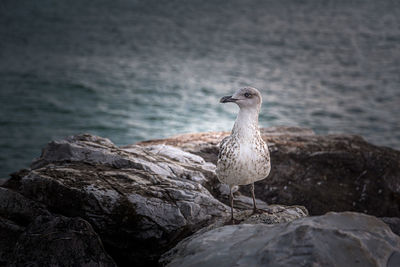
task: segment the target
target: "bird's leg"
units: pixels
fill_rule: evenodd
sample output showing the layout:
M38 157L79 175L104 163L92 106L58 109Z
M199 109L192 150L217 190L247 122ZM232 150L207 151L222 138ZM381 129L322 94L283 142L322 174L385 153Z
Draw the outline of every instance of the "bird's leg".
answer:
M274 213L273 212L272 209L268 208L266 210L262 209L258 209L256 206L256 202L254 190L254 181L251 185L251 189L253 202L253 214L258 213L262 213L266 212L270 214Z
M240 223L240 221L234 219L233 212L233 194L231 186L230 187L230 197L231 213L231 220L229 220L229 221L224 224L226 225L234 225Z
M229 186L230 190L230 197L231 213L231 219L232 223L234 223L233 210L233 197L232 188L233 187Z
M255 196L254 189L254 181L251 185L251 189L253 202L253 213L256 213L257 211Z

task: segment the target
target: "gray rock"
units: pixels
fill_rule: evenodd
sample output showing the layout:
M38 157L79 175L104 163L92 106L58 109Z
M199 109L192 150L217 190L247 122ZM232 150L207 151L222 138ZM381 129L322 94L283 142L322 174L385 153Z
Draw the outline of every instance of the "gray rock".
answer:
M308 211L302 206L293 206L273 205L269 205L269 212L257 213L254 214L252 209L248 210L237 210L234 215L235 224L277 224L289 222L308 216ZM213 223L209 225L205 226L195 233L197 235L223 226L232 224L230 218L225 218L223 219L217 220Z
M288 205L303 205L308 209L311 215L320 215L330 211L357 211L381 217L400 217L400 152L389 148L375 146L368 143L359 136L351 135L316 135L309 129L294 127L273 127L260 129L262 136L270 148L272 168L268 178L254 184L256 197L268 203L276 203ZM186 151L203 157L206 161L216 163L218 152L218 143L229 133L225 132L186 134L165 139L145 141L137 144L142 146L167 145L179 147ZM240 193L250 196L248 187L240 187Z
M11 264L14 255L13 250L20 235L24 232L26 227L37 217L43 215L51 215L44 206L26 198L19 194L5 188L0 188L0 266Z
M263 210L270 211L259 214L253 214L253 202L252 198L241 194L238 190L234 194L234 206L236 210L234 218L241 223L249 223L253 224L258 223L274 224L292 221L299 218L304 217L309 215L307 210L304 206L300 206L292 205L294 206L276 205L269 205L262 200L256 199L257 208ZM219 196L225 198L222 200L228 202L228 196L225 191ZM218 188L221 190L221 187Z
M182 241L178 245L163 256L160 263L171 267L182 266L294 266L383 266L394 267L400 265L400 237L394 234L387 225L375 217L353 212L345 212L343 213L329 213L325 215L316 217L306 217L287 223L271 225L259 224L246 224L220 227L206 232L201 231Z
M169 147L156 147L144 148L136 145L126 149L120 149L106 139L89 135L72 136L64 140L50 142L42 152L42 156L32 164L32 170L13 177L3 185L45 206L51 212L61 214L68 217L80 217L88 221L100 236L107 250L119 265L136 265L155 264L160 254L188 235L204 226L212 223L217 219L228 218L229 208L214 197L207 188L211 186L209 177L214 177L213 171L214 165L206 162L201 158L178 149Z
M107 139L85 134L71 137L64 140L50 142L43 150L41 157L32 163L31 170L25 170L15 174L3 186L29 199L52 214L58 214L71 218L79 217L90 223L94 230L99 236L107 251L119 266L146 265L156 265L160 255L171 248L184 238L204 227L222 225L228 221L230 209L223 202L227 203L227 196L222 192L214 171L215 165L198 156L172 146L158 145L144 147L135 145L119 148ZM251 199L238 193L236 211L240 220L265 221L272 223L293 220L307 215L307 210L296 207L275 206L275 213L266 216L253 217L249 212L238 210L251 208ZM17 236L27 230L16 228ZM42 214L30 214L26 211L27 216L34 218ZM261 208L267 204L258 200ZM27 242L25 248L32 244Z
M384 218L379 218L388 225L394 233L400 236L400 218L396 217L382 217Z
M18 266L91 266L99 266L103 267L116 265L112 258L106 253L99 237L93 230L90 224L84 220L79 218L68 218L61 216L54 216L46 217L40 216L31 224L27 228L20 236L15 246L13 254L14 260L11 265Z
M30 200L18 193L5 188L0 187L0 213L3 218L17 222L21 225L25 226L32 222L36 217L41 216L49 216L50 212L46 208L45 206L37 202Z
M27 198L18 193L5 188L0 187L0 266L74 266L115 266L114 262L104 249L101 241L88 222L78 218L68 218L53 214L46 209L45 205L38 203Z
M245 213L247 216L239 223L242 224L261 224L259 223L268 224L276 224L290 222L298 219L304 217L308 217L308 211L302 206L289 206L275 205L271 205L267 207L270 209L271 213L266 212L259 214L255 214L247 215L246 213L252 212L251 210L243 211L240 213Z
M203 234L220 229L229 218L228 197L226 188L218 182L214 172L219 140L228 133L201 133L184 135L168 139L150 141L119 148L107 139L86 134L52 142L44 149L40 158L33 162L30 170L23 170L15 174L0 187L0 265L31 265L35 257L44 257L43 265L57 264L56 259L68 256L80 265L114 265L112 258L120 266L145 265L156 265L161 254L175 246L178 242L196 232L187 242ZM326 255L327 261L331 260L326 253L339 243L341 235L346 244L354 245L350 236L355 234L354 243L366 242L367 251L361 252L354 250L361 255L360 264L365 262L363 257L368 254L374 262L385 263L382 251L389 251L388 246L384 241L390 236L372 219L368 219L372 230L368 232L361 222L367 220L361 215L351 215L356 219L348 221L362 229L352 233L346 224L337 224L331 214L328 221L312 219L301 225L286 223L307 216L307 210L301 206L270 205L266 203L302 204L308 206L313 214L320 214L330 210L357 210L381 216L399 216L400 161L399 151L373 146L358 137L340 135L318 136L308 129L286 127L262 129L263 137L271 148L273 167L269 179L256 183L257 204L261 208L273 209L273 214L251 214L252 201L247 187L242 187L235 194L235 217L244 226L233 226L234 231L239 231L236 227L248 230L251 237L259 238L264 229L257 224L280 224L275 232L277 239L270 240L271 253L256 259L264 262L280 255L277 251L271 252L282 243L282 251L288 255L284 260L295 262L304 248L305 258L314 260L313 255ZM385 257L390 267L400 258L398 252ZM37 240L34 233L53 234L56 239ZM309 235L315 244L311 253L305 239ZM306 243L304 247L289 246L298 239ZM370 252L372 246L368 239L379 245L376 253ZM170 252L171 257L165 256L164 263L173 260L177 254ZM394 230L397 223L383 218ZM62 246L71 247L66 252L59 251ZM85 230L78 234L74 232L80 227ZM383 240L373 239L378 235L383 235ZM261 227L258 235L253 227ZM316 256L316 263L325 261ZM290 248L297 253L290 255ZM339 249L331 255L343 252ZM287 231L287 236L278 234ZM327 241L328 237L332 239L333 244ZM364 239L356 234L363 233ZM79 254L84 250L89 254ZM340 217L339 222L347 221ZM70 241L77 245L76 250Z
M15 222L11 220L4 218L0 215L0 266L8 266L12 263L14 254L13 251L16 243L19 237L23 232L26 229Z

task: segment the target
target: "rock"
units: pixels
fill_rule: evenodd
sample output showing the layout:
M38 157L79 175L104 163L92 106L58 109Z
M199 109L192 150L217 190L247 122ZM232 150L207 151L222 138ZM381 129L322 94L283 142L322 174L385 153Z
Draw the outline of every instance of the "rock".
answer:
M56 215L48 211L44 205L26 198L20 194L5 188L0 188L0 266L70 266L74 265L85 266L116 266L114 262L104 249L101 241L88 222L78 218L68 218Z
M23 226L27 225L37 218L39 216L50 216L50 212L46 208L45 206L37 202L30 200L18 193L7 189L0 187L0 216L6 219L14 221Z
M215 175L215 165L206 161L201 157L184 151L175 147L164 145L117 147L110 140L86 134L69 137L64 140L50 142L43 150L41 157L32 163L31 170L24 170L15 174L3 186L7 191L32 201L29 206L38 206L36 214L26 208L20 208L31 223L37 217L53 216L50 221L42 223L49 229L67 224L72 226L82 224L89 230L88 237L91 236L91 227L80 221L64 222L53 214L71 219L80 218L89 224L98 235L107 252L119 266L156 266L160 255L174 246L181 240L204 227L217 227L230 220L230 208L223 203L228 201ZM252 216L248 211L235 210L241 220L280 222L296 219L308 215L304 208L281 206L275 205L274 213L267 216L257 215ZM15 235L24 237L24 250L28 251L33 242L32 234L41 225L37 223L30 227L15 228ZM252 199L237 192L237 208L246 209L251 207ZM49 246L60 247L61 243L52 243L48 239L27 254L38 255L39 251ZM87 246L92 238L86 238L86 243L78 242L80 248ZM5 203L12 201L18 203L9 196L4 195ZM70 227L64 230L64 235L73 234ZM88 262L95 253L89 251ZM266 207L265 203L258 200L260 207ZM28 265L33 256L24 261ZM11 214L9 209L6 214Z
M22 233L18 240L14 250L14 260L13 265L18 266L113 266L117 266L110 256L105 252L100 239L94 231L89 223L80 218L67 218L62 216L52 217L44 217L40 216Z
M400 237L394 234L387 225L375 217L353 212L336 213L332 212L322 216L302 218L291 222L272 225L258 224L246 224L220 227L206 232L201 231L182 241L174 248L162 256L160 263L171 267L184 266L304 266L381 266L395 267L400 265Z
M396 217L384 217L380 219L389 226L394 233L400 236L400 218Z
M65 258L65 265L70 265L71 261L84 265L153 266L158 265L160 255L169 250L186 237L192 238L220 229L231 217L226 187L220 184L214 172L219 140L228 133L200 133L160 140L150 141L118 148L108 139L86 134L70 137L63 140L50 142L43 150L41 157L33 162L30 169L13 174L11 178L0 186L0 265L31 265L35 257L43 257L43 265L63 264L55 260ZM251 214L252 201L247 187L242 187L235 193L235 217L243 225L233 227L249 227L249 234L256 233L249 225L274 224L291 226L297 234L301 231L286 222L302 220L308 215L307 209L296 204L307 205L315 215L330 210L359 210L382 216L397 217L399 212L399 152L391 149L376 147L355 136L334 135L318 136L308 129L292 128L262 129L263 138L270 144L273 166L270 178L256 183L256 194L258 207L273 209L273 214ZM317 221L310 221L305 228L320 239L313 226ZM55 239L36 239L35 233L51 236ZM390 265L400 259L398 254L393 254L389 261ZM375 256L378 262L383 262L379 249ZM333 234L327 231L327 236L342 232L337 225ZM68 251L58 251L61 246L69 247ZM268 207L267 203L279 203ZM290 254L293 260L298 256Z
M316 135L308 129L293 127L274 127L261 129L262 137L270 146L272 169L267 179L255 183L256 197L268 203L276 203L288 205L303 205L308 209L311 215L320 215L330 211L357 211L381 217L400 217L400 152L389 148L375 146L364 141L361 137L352 135ZM216 132L210 133L186 134L164 139L141 142L137 144L142 146L163 145L169 145L179 147L186 151L200 156L209 162L216 163L218 152L218 144L222 138L226 136L228 132ZM248 187L241 187L240 191L249 197L250 193Z
M17 193L7 189L0 187L0 266L8 265L12 262L14 253L13 252L15 246L20 235L24 232L26 227L37 217L43 215L50 215L43 205L30 200Z
M206 187L211 185L207 176L216 178L213 172L214 165L205 162L202 158L171 147L147 147L133 146L126 149L120 149L106 139L89 135L80 135L57 141L50 142L43 151L41 157L31 164L32 170L16 175L8 181L3 186L13 190L24 196L37 202L46 207L50 212L60 214L67 217L79 217L89 222L100 237L106 249L119 265L154 265L158 260L159 255L188 235L204 226L212 223L217 219L229 218L229 208L215 198Z
M16 243L19 237L23 232L25 228L10 220L4 218L0 216L0 266L10 266L13 260L13 251Z
M273 213L269 213L265 212L260 214L253 214L250 216L246 216L244 220L240 224L257 224L261 223L266 224L276 224L289 222L304 217L308 216L308 211L302 206L290 206L274 205L270 205L269 208ZM244 213L248 213L253 211L246 211L241 212Z
M252 198L243 195L238 191L234 193L234 207L237 209L234 215L235 219L236 220L242 223L264 223L273 224L292 221L299 218L304 217L309 215L307 210L304 206L300 206L292 205L294 206L276 205L269 205L262 200L256 199L256 204L258 209L271 211L272 213L265 212L260 214L252 214L253 210L253 202ZM228 198L229 190L227 195L221 193L220 197L224 197L223 201L228 202Z
M254 214L252 209L248 210L237 210L234 215L235 224L277 224L289 222L304 217L308 216L308 211L302 206L294 206L272 205L268 205L269 212L257 213ZM217 220L214 223L204 227L196 233L208 231L222 226L231 224L230 216L229 219L224 218L224 219Z

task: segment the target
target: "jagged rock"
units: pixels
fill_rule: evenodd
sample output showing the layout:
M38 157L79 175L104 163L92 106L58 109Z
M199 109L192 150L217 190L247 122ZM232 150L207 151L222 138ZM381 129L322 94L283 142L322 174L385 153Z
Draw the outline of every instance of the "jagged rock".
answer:
M165 140L159 140L119 148L107 139L85 134L51 142L44 150L40 158L33 162L30 170L24 170L17 173L0 187L0 265L9 265L35 242L31 234L46 228L40 228L42 223L50 229L61 229L57 236L75 237L81 249L94 242L93 250L88 252L87 261L80 261L82 254L77 254L79 264L96 264L95 258L100 257L98 263L106 265L113 263L107 252L119 266L156 266L160 255L194 232L201 233L220 227L230 219L227 189L217 181L214 170L219 141L226 133L203 133L182 136ZM304 204L309 206L315 215L328 210L363 209L380 216L399 216L399 152L389 149L376 147L355 136L317 136L311 130L294 128L263 129L263 136L269 144L272 152L273 169L269 178L256 184L257 203L260 208L267 208L266 202L291 205ZM253 204L246 187L242 187L235 194L235 218L243 224L283 223L307 216L307 210L300 206L270 205L273 214L252 215L249 210ZM26 255L36 255L49 245L60 248L62 240L46 240ZM86 235L74 235L73 228L83 224ZM27 257L20 265L30 264L32 258ZM22 244L23 251L15 249L16 244ZM101 243L95 243L96 235L101 239ZM394 254L390 261L396 261L398 256ZM48 253L57 254L50 249ZM49 261L56 259L49 256Z
M8 266L12 263L13 257L13 250L18 239L25 229L13 221L4 218L0 216L0 266Z
M291 222L272 225L258 224L246 224L220 227L206 232L201 231L182 241L174 248L165 254L161 260L161 264L173 267L182 266L281 266L289 267L294 266L383 266L394 267L400 265L400 237L394 234L387 225L375 217L353 212L345 212L343 213L329 213L322 216L302 218Z
M382 217L384 218L379 218L388 225L394 233L400 236L400 218L396 217Z
M30 200L18 193L5 188L0 187L0 216L6 219L18 222L19 225L25 226L32 222L36 218L39 216L50 216L50 212L46 208L45 206L37 202Z
M203 226L213 222L216 218L221 219L228 215L229 208L215 198L206 188L208 182L207 175L215 176L213 172L214 165L207 163L201 158L174 148L158 147L145 148L138 146L127 149L120 149L106 139L89 135L80 135L57 141L50 142L43 151L41 157L33 163L31 171L16 175L3 185L47 207L48 211L70 217L80 217L88 221L100 236L106 249L119 265L138 265L155 264L160 254L185 237Z
M245 213L244 219L239 223L244 224L257 224L261 223L266 224L276 224L289 222L304 217L308 216L308 211L302 206L291 206L273 205L269 206L271 213L266 212L259 214L250 214L252 211L247 210L240 213ZM237 220L239 218L244 215L235 216Z
M268 203L276 203L288 205L303 205L308 209L311 215L319 215L331 211L357 211L381 217L400 217L400 152L389 148L375 146L364 141L361 137L352 135L316 135L308 129L293 127L274 127L261 129L262 137L270 146L272 169L268 178L256 183L255 193L258 198ZM185 134L170 138L157 140L153 140L137 143L142 146L157 145L169 145L179 147L186 151L203 157L206 161L215 163L217 159L219 141L229 133L225 132L209 133ZM249 196L248 187L241 187L240 191Z
M104 249L102 245L101 241L88 222L78 218L68 218L52 214L41 204L25 197L18 193L5 188L0 188L0 266L70 266L74 265L79 266L116 266L114 262Z
M43 215L50 215L43 205L30 200L17 193L7 189L0 187L0 266L8 265L12 262L14 253L13 251L19 237L25 230L26 227L37 217Z
M117 266L112 258L105 252L100 239L88 222L80 218L68 218L61 216L44 217L40 216L31 224L27 228L20 236L14 249L14 260L12 265L19 266L100 266Z
M227 202L227 196L220 191L220 185L214 173L215 164L205 162L203 158L174 147L162 145L146 146L132 146L120 148L107 139L85 134L68 138L64 140L50 142L42 152L41 157L32 163L31 169L14 174L3 186L16 192L46 208L51 213L73 218L79 217L89 222L100 237L106 250L113 258L118 265L156 265L160 255L185 237L206 226L216 224L223 224L230 219L230 208L217 199ZM299 217L306 216L307 212L296 208L280 206L269 220L273 222L292 220ZM243 209L250 208L251 199L238 193L236 203ZM246 220L252 214L236 210L242 220ZM261 208L267 204L258 200Z

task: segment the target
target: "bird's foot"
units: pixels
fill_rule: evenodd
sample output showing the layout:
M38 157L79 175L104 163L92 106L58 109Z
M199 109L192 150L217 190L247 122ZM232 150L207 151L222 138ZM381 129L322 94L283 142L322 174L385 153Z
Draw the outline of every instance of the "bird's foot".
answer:
M265 213L272 214L274 213L273 209L269 208L262 209L254 208L253 211L252 215L253 214L260 214Z
M237 225L241 222L240 221L233 218L231 218L231 219L224 223L224 225Z

